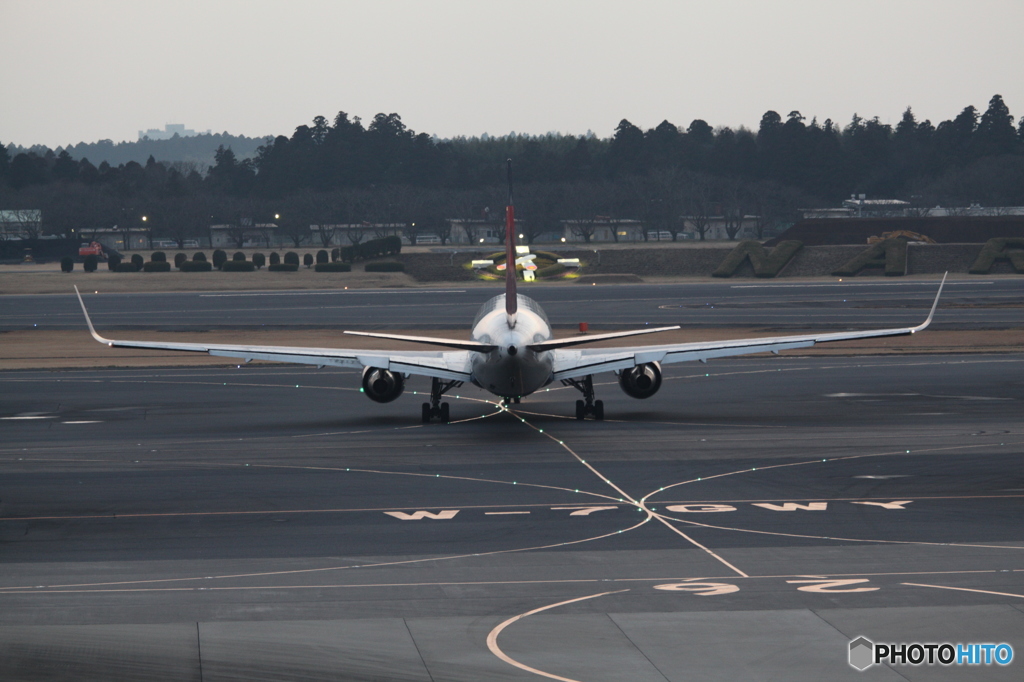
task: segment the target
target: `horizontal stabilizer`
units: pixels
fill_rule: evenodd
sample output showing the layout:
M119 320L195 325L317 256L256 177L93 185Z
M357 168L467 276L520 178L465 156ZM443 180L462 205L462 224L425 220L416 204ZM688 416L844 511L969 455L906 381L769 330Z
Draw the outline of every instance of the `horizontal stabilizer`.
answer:
M579 345L600 341L617 338L648 334L679 329L681 327L674 326L614 332L584 336L566 339L551 340L529 345L530 350L538 352Z
M495 350L496 346L492 344L485 344L477 342L433 337L428 337L357 331L344 331L343 334L401 341L472 351L483 353L488 353Z

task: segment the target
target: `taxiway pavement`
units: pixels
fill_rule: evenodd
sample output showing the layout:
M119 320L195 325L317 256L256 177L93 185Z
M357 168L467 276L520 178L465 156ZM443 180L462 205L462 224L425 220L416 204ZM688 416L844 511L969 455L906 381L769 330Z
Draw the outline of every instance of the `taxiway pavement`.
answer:
M595 329L651 324L713 327L754 326L783 330L826 330L856 326L902 326L919 323L927 314L941 278L894 280L890 278L857 278L845 281L773 282L758 280L665 284L529 286L520 290L542 304L554 326L564 328L586 322ZM315 291L172 293L164 294L115 294L82 292L98 329L153 329L176 331L243 328L404 329L468 329L479 305L502 291L496 287L472 287L329 290ZM1024 278L988 278L971 276L949 279L934 324L937 329L999 329L1024 327ZM69 285L68 294L7 296L0 299L0 332L39 329L83 329L81 311Z
M544 390L505 410L471 386L453 391L451 425L419 424L420 381L413 378L401 399L381 406L359 396L357 372L285 366L2 372L0 381L0 679L66 678L219 680L296 679L522 680L859 679L1019 679L1024 645L1024 422L1024 354L860 358L744 358L668 367L662 392L643 402L625 397L609 375L596 378L607 416L605 422L571 420L573 388ZM849 642L860 635L876 642L1007 642L1019 658L1008 666L873 666L862 674L847 664Z

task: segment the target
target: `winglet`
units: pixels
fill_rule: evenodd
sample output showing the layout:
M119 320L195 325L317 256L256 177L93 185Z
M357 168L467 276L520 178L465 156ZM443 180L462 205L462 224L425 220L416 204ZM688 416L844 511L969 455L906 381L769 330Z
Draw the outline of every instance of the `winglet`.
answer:
M97 334L88 313L83 300L79 291L75 284L74 289L82 309L90 332L93 338L99 342L111 346L113 345L111 341Z
M505 304L508 324L509 328L515 328L517 311L516 254L513 195L512 190L512 161L508 158L507 163L509 195L506 210L506 281Z
M911 333L922 331L927 328L930 324L936 311L944 284L948 275L948 270L944 275L927 319L920 325L911 329Z

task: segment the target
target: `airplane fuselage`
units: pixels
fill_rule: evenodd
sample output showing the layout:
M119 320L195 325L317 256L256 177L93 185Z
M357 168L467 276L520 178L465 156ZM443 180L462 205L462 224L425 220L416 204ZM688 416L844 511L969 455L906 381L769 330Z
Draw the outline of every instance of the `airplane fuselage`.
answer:
M529 297L518 294L518 309L512 327L506 311L505 294L494 297L481 307L475 319L471 337L473 341L495 345L495 349L488 353L476 353L472 360L472 381L478 386L496 395L506 398L522 397L530 394L551 382L553 375L553 355L550 351L536 352L530 349L529 345L549 340L552 336L550 325L542 308Z

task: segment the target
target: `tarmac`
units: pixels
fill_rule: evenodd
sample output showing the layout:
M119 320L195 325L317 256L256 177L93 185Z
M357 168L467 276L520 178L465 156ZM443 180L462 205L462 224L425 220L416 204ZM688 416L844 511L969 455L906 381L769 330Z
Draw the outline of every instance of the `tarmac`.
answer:
M1020 679L1020 663L850 666L850 643L860 636L876 643L1005 643L1024 653L1024 474L1021 470L1024 353L856 357L795 357L784 354L667 366L662 391L644 402L625 397L610 374L594 377L607 410L604 423L571 419L575 390L553 386L504 409L488 394L466 385L450 397L453 424L421 425L418 404L429 382L412 378L400 400L380 406L359 395L357 372L276 365L0 371L0 679L337 680L621 680ZM631 324L666 305L691 305L701 293L610 288L605 301L543 301L555 323L569 310L596 319L604 302L607 324ZM215 327L195 300L167 296L96 309L108 330L143 312L130 327L152 330L158 324L143 313L154 301ZM289 325L295 308L315 309L329 294L275 305L232 302L224 326ZM1014 292L955 294L951 307L941 308L935 325L973 327L977 310L1008 310ZM790 290L778 305L740 299L747 291L721 290L723 310L755 310L768 326L789 326L786 313L819 292ZM922 285L909 309L895 309L900 288L873 291L850 307L872 325L900 312L914 324L931 286ZM341 325L379 320L382 296L346 299ZM54 328L74 328L64 296L31 302ZM817 305L828 324L841 324L843 299L831 296ZM12 296L4 300L4 330L25 324ZM416 302L402 300L381 324L397 324ZM445 322L446 307L423 312L423 324ZM1013 317L990 326L1014 329Z

